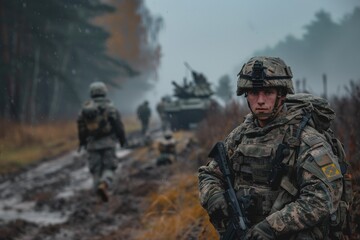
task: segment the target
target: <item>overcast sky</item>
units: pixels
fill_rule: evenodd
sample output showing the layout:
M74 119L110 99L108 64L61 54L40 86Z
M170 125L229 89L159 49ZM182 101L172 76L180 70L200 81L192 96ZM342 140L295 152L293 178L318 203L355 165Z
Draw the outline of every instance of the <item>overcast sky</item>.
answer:
M263 49L267 46L273 46L290 34L299 38L303 35L305 26L315 19L315 13L322 9L330 13L334 21L338 22L347 14L351 13L354 7L360 5L360 0L303 0L299 1L279 0L263 0L253 1L227 0L223 1L217 0L146 0L145 2L151 13L162 17L164 21L164 27L160 34L159 41L162 47L162 55L159 77L154 90L148 98L158 99L165 94L171 94L173 90L171 80L180 81L186 76L190 77L184 65L185 60L196 70L203 72L211 82L216 83L222 75L229 74L236 82L236 75L244 61L250 58L255 50Z

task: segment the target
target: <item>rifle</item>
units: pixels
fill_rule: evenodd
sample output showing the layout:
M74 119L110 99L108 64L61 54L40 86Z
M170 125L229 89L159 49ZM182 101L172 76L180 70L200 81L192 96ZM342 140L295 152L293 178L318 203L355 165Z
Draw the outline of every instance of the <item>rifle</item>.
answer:
M228 226L225 233L221 237L222 240L231 240L237 237L237 239L245 239L245 236L248 229L247 223L248 221L245 216L244 211L244 207L240 205L237 199L235 191L232 182L233 182L232 175L230 169L228 165L228 161L229 159L226 152L225 146L223 142L217 142L209 153L209 157L215 159L219 166L225 180L226 188L224 195L229 207L229 213L231 218Z

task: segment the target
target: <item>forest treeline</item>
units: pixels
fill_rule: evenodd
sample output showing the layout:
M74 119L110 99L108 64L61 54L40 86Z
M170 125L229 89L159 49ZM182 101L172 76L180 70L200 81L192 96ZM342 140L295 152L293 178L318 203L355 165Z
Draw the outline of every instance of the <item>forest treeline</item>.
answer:
M292 67L295 83L299 80L307 79L307 86L303 85L301 89L296 89L297 92L308 91L315 93L317 95L327 96L335 110L337 115L333 128L346 147L348 159L360 170L360 164L358 163L360 158L360 131L357 126L357 122L360 116L358 109L360 102L360 68L357 66L360 61L360 49L358 45L360 41L360 7L357 7L349 14L343 17L339 23L335 23L331 18L330 14L323 11L316 12L315 20L305 26L305 33L300 40L290 35L283 41L272 47L256 52L257 55L263 55L280 56ZM322 81L322 76L327 76L328 84L328 94L325 94L325 88Z
M350 13L344 16L338 23L332 20L331 15L324 11L320 11L315 14L315 19L304 27L306 31L301 38L297 38L291 35L287 36L284 40L272 47L268 47L255 53L255 55L265 55L278 56L284 59L292 68L293 73L296 78L301 80L306 79L308 84L306 90L318 93L323 92L322 81L322 75L326 74L328 78L328 92L333 94L344 93L343 88L344 82L349 83L349 80L355 80L359 79L360 73L360 68L357 66L360 61L360 50L359 46L360 38L360 7L357 7Z
M360 80L356 81L350 81L349 85L345 85L346 93L344 96L335 96L331 98L331 104L334 108L336 115L333 128L335 133L337 134L344 144L348 159L351 163L355 170L359 182L360 180L360 130L358 126L358 121L360 117L360 113L358 109L360 105ZM360 185L360 182L356 183Z
M129 78L137 75L142 71L140 64L136 65L136 61L144 61L144 59L127 59L115 54L109 54L107 43L111 36L110 30L95 21L102 16L114 14L118 10L116 5L110 5L111 1L91 0L40 0L36 1L26 0L0 0L0 117L16 121L33 123L66 118L75 116L82 101L88 97L88 87L91 82L101 80L111 87L120 88L125 78ZM130 10L136 13L143 2L139 0L133 2ZM130 37L146 38L136 28L140 28L134 25L132 32L138 32ZM141 25L143 21L140 15L133 14L137 20L137 24ZM136 48L148 50L143 45ZM127 28L130 36L131 29ZM127 40L125 35L122 40ZM140 26L144 29L148 26ZM146 33L146 29L141 30ZM135 45L137 41L132 41ZM119 45L124 45L120 41ZM124 13L126 9L122 9Z

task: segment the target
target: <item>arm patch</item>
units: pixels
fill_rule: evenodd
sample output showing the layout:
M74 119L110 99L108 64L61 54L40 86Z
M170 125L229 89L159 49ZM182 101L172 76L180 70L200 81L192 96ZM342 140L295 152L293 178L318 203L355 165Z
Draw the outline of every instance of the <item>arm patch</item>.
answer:
M310 152L311 158L308 160L304 162L303 168L307 170L323 181L326 182L331 182L342 177L339 164L336 156L330 152L327 148L321 145L315 149L314 149Z
M342 176L340 171L338 167L333 163L326 165L321 168L322 171L327 178L330 182L339 178Z

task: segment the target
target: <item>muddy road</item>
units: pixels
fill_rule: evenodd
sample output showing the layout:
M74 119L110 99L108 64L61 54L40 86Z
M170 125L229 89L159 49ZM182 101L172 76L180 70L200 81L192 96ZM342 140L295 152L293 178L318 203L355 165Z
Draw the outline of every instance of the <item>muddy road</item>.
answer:
M157 152L153 144L145 142L140 138L139 134L134 134L128 138L132 149L117 149L118 165L115 179L109 202L103 203L92 191L92 180L87 167L86 152L71 152L57 158L42 162L19 173L11 176L2 177L0 183L0 239L15 239L19 240L36 239L54 240L67 239L81 240L96 239L135 239L137 230L141 228L141 216L148 204L146 196L157 189L171 175L173 170L187 156L179 155L178 162L172 165L156 167ZM151 135L152 143L156 142L161 136L161 131L153 131ZM177 145L184 148L187 144L188 138L184 136Z

